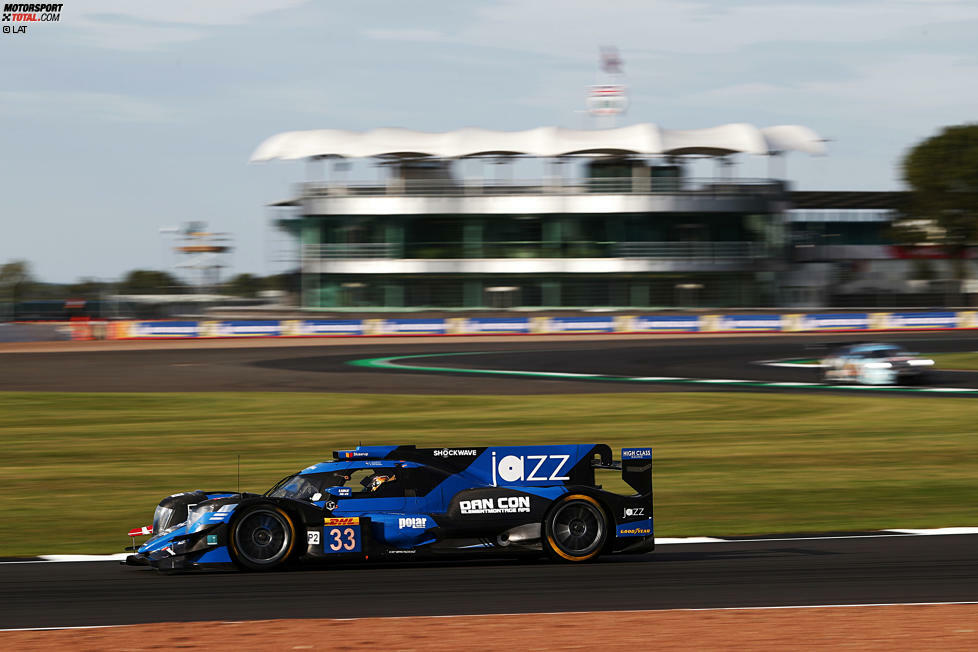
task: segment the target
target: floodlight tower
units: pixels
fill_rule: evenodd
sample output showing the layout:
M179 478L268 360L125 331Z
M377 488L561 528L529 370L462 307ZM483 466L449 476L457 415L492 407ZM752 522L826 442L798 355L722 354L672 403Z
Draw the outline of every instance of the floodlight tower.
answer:
M600 50L600 71L597 79L597 83L589 88L587 103L589 113L596 121L607 120L607 127L615 127L615 117L627 111L628 105L627 89L624 83L623 62L616 47L610 46L603 46Z
M224 261L228 253L232 250L230 233L214 233L206 231L206 223L201 221L192 221L184 224L175 250L183 257L177 267L187 268L199 274L199 288L202 293L215 290L220 284L220 269L228 266Z

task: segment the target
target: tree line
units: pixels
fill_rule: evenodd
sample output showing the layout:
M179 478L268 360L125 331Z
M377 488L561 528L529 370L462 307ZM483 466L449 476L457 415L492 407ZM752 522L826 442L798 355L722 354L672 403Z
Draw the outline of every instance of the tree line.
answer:
M13 260L0 265L0 303L18 303L31 300L48 300L73 299L95 300L112 295L190 294L199 290L167 271L138 269L127 272L118 282L91 278L82 278L74 283L63 284L43 282L35 277L27 260ZM298 293L298 272L291 272L260 277L249 273L238 274L210 291L239 297L254 298L264 291L276 291L288 293Z
M894 238L902 242L945 246L953 258L962 258L968 246L978 244L978 123L945 127L937 134L914 146L904 157L902 163L902 177L910 192L897 220L894 224Z

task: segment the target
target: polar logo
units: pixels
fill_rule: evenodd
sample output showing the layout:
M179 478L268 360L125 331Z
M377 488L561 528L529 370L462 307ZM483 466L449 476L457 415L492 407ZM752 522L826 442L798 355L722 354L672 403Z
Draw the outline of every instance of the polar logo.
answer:
M637 516L644 516L644 507L640 507L636 508L627 508L624 510L624 514L626 517Z
M493 486L499 481L506 483L525 482L562 481L569 480L569 476L560 475L571 455L529 455L523 456L507 455L497 462L495 451L492 455Z
M405 517L398 519L398 529L425 529L427 525L427 517Z
M490 514L513 513L526 513L530 512L530 496L503 496L495 499L491 498L464 500L459 502L459 507L462 514Z
M478 452L474 449L449 449L434 450L434 455L438 457L472 456L475 456Z

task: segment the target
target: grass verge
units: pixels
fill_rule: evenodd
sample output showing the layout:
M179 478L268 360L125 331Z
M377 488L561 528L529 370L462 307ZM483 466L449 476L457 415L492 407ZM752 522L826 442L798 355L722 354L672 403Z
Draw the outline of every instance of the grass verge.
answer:
M961 353L942 353L925 355L935 360L935 369L944 369L963 370L978 371L978 352L965 352Z
M148 523L158 499L181 489L235 489L237 455L241 454L241 489L263 491L281 476L327 457L333 449L362 443L411 443L436 446L536 443L606 442L613 446L652 445L655 451L656 533L664 536L975 525L974 497L978 491L978 401L968 399L725 393L669 393L556 396L412 396L272 393L145 394L17 393L0 393L0 483L0 556L118 551L129 542L124 533L131 527Z

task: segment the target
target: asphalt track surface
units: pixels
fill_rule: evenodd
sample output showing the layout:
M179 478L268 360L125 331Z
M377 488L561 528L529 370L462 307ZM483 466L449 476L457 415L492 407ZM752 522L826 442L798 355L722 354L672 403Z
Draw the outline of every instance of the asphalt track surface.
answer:
M239 620L286 618L329 618L577 611L978 601L978 535L949 535L743 541L660 546L652 555L610 557L593 564L568 565L537 561L504 560L321 567L288 572L161 575L150 569L125 567L113 562L0 564L0 628L89 626L168 621Z
M810 391L803 388L766 388L655 383L641 385L555 377L536 378L364 368L349 365L356 360L389 356L430 356L434 354L466 354L419 358L427 366L611 375L626 377L668 376L772 382L818 382L818 370L762 366L757 361L817 356L819 344L866 338L850 335L760 337L756 336L664 338L616 336L598 340L511 338L495 338L491 343L464 338L386 343L382 340L352 343L337 339L319 346L280 346L265 348L200 348L2 354L1 390L120 392L143 391L290 391L426 394L546 394L600 392L701 391ZM978 331L872 334L872 340L895 341L923 353L978 351ZM978 373L937 370L930 385L978 389ZM842 387L836 391L854 393L860 390Z
M564 611L966 601L978 600L978 534L739 541L661 546L652 556L614 557L584 566L505 560L314 568L289 572L161 575L149 569L123 567L112 562L0 564L0 628L85 626L168 621L233 620L304 617L324 618ZM0 354L0 390L120 392L133 391L284 391L457 394L692 391L689 385L606 383L579 379L529 378L366 369L348 363L370 357L467 353L426 360L430 365L640 376L653 375L810 383L818 378L814 370L767 367L755 364L758 360L809 357L812 343L865 339L849 336L646 338L615 337L600 341L511 339L489 342L464 339L401 343L332 341L329 345L93 352ZM896 341L924 353L978 350L978 332L873 334L872 339ZM942 371L934 380L941 385L978 388L978 373ZM807 391L785 388L766 391Z
M66 341L71 339L70 328L62 324L22 323L0 322L0 342L23 342L46 341Z

